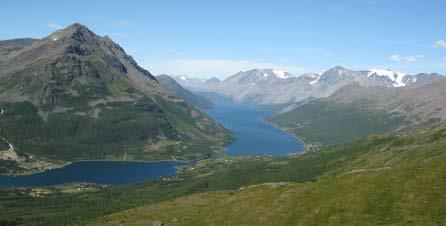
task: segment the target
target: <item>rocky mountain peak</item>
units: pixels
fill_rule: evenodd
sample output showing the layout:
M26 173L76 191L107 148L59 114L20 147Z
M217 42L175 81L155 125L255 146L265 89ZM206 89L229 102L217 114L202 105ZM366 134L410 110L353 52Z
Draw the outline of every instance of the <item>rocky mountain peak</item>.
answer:
M322 73L322 75L327 74L339 74L337 75L343 74L348 72L349 70L341 66L336 66L332 68L331 68L326 71Z
M56 31L46 38L52 41L69 41L73 40L82 43L96 41L99 37L90 30L85 26L81 24L77 23L75 23L63 29L58 30Z

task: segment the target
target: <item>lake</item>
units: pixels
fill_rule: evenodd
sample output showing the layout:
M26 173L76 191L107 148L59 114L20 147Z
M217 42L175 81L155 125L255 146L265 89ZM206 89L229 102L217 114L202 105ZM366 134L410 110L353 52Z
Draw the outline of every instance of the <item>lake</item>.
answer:
M234 156L242 155L277 156L285 156L291 153L304 152L304 145L298 140L289 134L279 129L264 121L263 118L270 116L274 113L269 110L257 108L252 106L233 102L227 99L219 98L211 98L214 102L214 108L207 113L214 119L233 132L235 141L227 147L227 154ZM134 162L128 161L124 162L112 161L81 161L70 164L64 167L30 175L16 176L0 176L0 187L18 187L47 186L68 183L74 183L81 182L101 184L130 184L162 177L172 175L176 173L176 166L182 165L187 163L174 162L170 161L152 162Z
M233 132L234 136L236 140L227 147L227 154L235 156L242 155L277 156L285 156L292 153L304 152L304 144L291 135L262 120L266 117L270 116L275 112L265 109L257 108L246 104L236 103L230 100L222 98L217 98L212 98L215 106L208 113L211 117Z
M28 175L12 176L0 175L0 187L21 187L46 186L69 183L73 183L80 182L85 183L108 184L130 184L152 179L155 179L164 176L169 176L176 173L175 166L187 164L185 163L169 161L151 162L105 161L78 161L61 168L54 169L39 173Z

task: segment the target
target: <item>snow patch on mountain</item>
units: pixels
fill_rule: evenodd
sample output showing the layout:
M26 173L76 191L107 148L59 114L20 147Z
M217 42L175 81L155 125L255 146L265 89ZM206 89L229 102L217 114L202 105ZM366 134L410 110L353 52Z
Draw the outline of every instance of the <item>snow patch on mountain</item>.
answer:
M310 81L309 84L312 85L316 84L320 79L321 78L321 74L317 74L316 73L309 75L315 80Z
M274 75L279 78L284 79L291 77L290 74L287 73L281 70L273 70Z
M379 76L383 76L388 78L395 83L392 85L395 87L401 87L407 85L403 82L403 78L408 74L401 72L395 72L391 70L387 69L370 69L369 68L367 77L369 77L375 74Z

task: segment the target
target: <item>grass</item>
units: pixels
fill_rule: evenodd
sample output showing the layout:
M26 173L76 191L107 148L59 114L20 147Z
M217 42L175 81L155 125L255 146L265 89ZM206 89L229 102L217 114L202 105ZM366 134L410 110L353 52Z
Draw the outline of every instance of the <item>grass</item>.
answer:
M323 146L350 143L359 139L375 133L380 133L393 131L407 124L402 116L378 111L372 111L366 110L354 104L339 104L326 100L323 99L310 102L299 107L291 111L276 115L268 120L286 130L295 134L307 143L317 144L318 143Z
M70 193L54 192L44 197L32 197L23 194L22 190L0 191L0 218L4 222L11 220L20 224L34 225L39 224L84 224L89 222L99 224L107 222L129 225L133 222L150 222L155 219L170 223L178 222L191 225L210 224L225 224L241 222L248 224L296 224L307 225L330 224L405 224L434 225L444 221L444 197L445 181L443 177L445 169L446 124L436 124L407 134L375 135L352 144L326 148L318 152L307 153L297 157L279 158L252 158L242 157L200 161L196 165L183 167L180 174L164 179L133 185L105 187L81 193ZM196 199L203 200L202 204L188 205ZM264 186L252 186L265 183L270 183ZM180 206L189 206L186 210Z
M444 178L445 166L445 127L424 137L421 131L405 137L374 137L355 144L367 149L359 152L350 159L346 156L332 159L337 167L331 168L329 161L324 161L327 165L327 170L313 182L278 182L247 186L236 189L205 192L162 202L158 204L140 207L117 213L98 219L92 224L123 225L146 225L158 220L170 225L441 225L446 219L445 215L446 199L444 195L446 184ZM329 151L323 155L338 151L351 152L355 145ZM441 142L430 143L431 138L442 135ZM294 172L299 175L302 170ZM312 168L304 168L305 172ZM417 135L423 137L418 140ZM294 166L295 162L289 163Z

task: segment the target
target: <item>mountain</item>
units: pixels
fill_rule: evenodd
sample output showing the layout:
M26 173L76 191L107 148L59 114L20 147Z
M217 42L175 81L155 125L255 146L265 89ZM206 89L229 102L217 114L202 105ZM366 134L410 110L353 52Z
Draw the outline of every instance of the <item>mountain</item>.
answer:
M16 151L49 159L75 160L80 159L189 159L206 157L222 150L221 146L229 139L228 131L180 98L165 90L151 73L139 66L121 47L106 36L100 37L84 26L76 23L64 29L59 30L42 39L24 39L0 41L0 107L5 111L0 117L0 136L14 144Z
M191 89L203 92L215 92L226 96L240 102L249 102L258 105L286 105L298 102L319 98L327 97L331 95L341 88L345 86L357 83L364 87L375 86L379 86L392 88L405 87L416 87L426 85L438 80L443 77L438 74L424 74L408 75L403 73L377 69L363 70L358 71L346 69L340 66L337 66L322 73L311 73L298 76L294 76L286 72L270 69L255 69L237 73L220 82L210 83L204 80L197 80L189 78L185 80L178 80L180 84Z
M276 115L269 119L280 127L295 134L307 143L312 144L318 143L324 145L347 143L357 140L373 133L403 130L436 121L446 120L446 77L428 85L412 87L413 85L396 89L382 86L374 86L364 87L357 84L342 87L329 97L314 100L295 106L294 108Z
M199 86L200 84L207 85L205 82L208 80L206 79L202 79L198 78L190 77L186 75L178 75L176 76L172 76L173 79L177 81L180 85L188 89L189 88L191 88L195 86ZM192 88L191 90L193 90Z
M208 110L212 108L213 104L210 100L203 96L195 94L190 91L185 89L174 80L174 79L167 75L158 75L156 78L160 84L160 85L177 96L183 99L190 104L194 106L203 110Z

